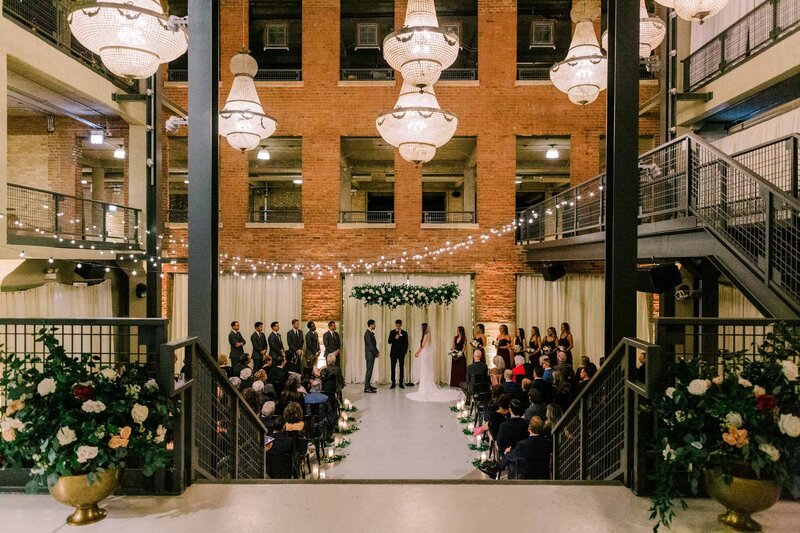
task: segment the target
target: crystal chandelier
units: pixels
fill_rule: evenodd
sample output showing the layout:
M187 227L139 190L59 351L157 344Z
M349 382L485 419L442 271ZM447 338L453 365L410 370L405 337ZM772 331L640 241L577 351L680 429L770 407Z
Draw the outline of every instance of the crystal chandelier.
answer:
M167 63L179 57L187 50L188 40L185 25L181 19L165 15L159 0L102 0L82 2L70 12L68 20L72 34L85 47L100 57L103 63L113 74L123 77L138 79L150 77L156 72L160 64Z
M677 15L681 18L688 21L698 21L702 24L705 19L714 15L724 8L729 0L672 0L673 7Z
M376 120L376 126L382 138L388 143L398 148L402 158L416 164L428 162L434 157L437 148L447 143L453 137L459 121L455 115L440 108L432 87L415 88L405 80L398 100L393 110L381 114Z
M261 141L269 137L275 132L277 125L275 119L264 113L253 80L258 68L256 60L248 54L242 53L236 55L231 59L230 68L234 76L233 83L224 107L219 114L219 134L225 136L229 144L234 148L243 152L255 149L260 145Z
M592 22L588 20L584 20L577 23L575 31L566 59L555 64L550 71L550 78L555 87L568 95L571 102L580 105L586 105L595 101L601 91L607 87L607 59L599 46Z
M459 47L458 37L439 28L435 9L434 0L409 0L403 28L388 35L383 42L384 56L389 65L396 70L400 71L405 81L416 87L423 87L431 85L439 79L442 71L452 65L458 55Z
M663 21L657 16L650 17L647 11L644 0L640 0L640 16L639 39L639 54L641 58L646 58L650 56L652 51L662 42L666 34L666 27ZM608 52L608 31L606 30L602 35L601 40L602 48Z

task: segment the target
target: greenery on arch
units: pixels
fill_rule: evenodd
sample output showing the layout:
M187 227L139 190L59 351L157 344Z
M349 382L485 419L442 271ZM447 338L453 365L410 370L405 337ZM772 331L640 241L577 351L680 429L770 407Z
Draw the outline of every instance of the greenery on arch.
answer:
M455 282L432 287L404 284L396 284L384 283L379 285L367 284L354 287L351 292L351 297L364 301L365 306L377 305L389 307L393 309L407 305L420 308L425 308L433 304L444 305L448 306L459 297L461 290Z

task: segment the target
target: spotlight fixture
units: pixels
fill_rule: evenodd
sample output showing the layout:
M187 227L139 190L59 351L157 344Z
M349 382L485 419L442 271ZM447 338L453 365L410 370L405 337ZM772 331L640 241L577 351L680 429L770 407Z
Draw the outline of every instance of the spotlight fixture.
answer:
M547 151L545 155L546 159L558 159L560 154L559 155L559 151L555 148L555 145L550 145L550 147Z
M266 147L261 147L257 154L257 159L259 160L266 161L270 160L271 156L269 152Z
M114 158L119 159L125 159L126 153L125 149L122 146L118 146L114 151L113 156Z
M105 138L105 132L102 130L92 130L90 133L89 140L90 144L95 145L103 145Z

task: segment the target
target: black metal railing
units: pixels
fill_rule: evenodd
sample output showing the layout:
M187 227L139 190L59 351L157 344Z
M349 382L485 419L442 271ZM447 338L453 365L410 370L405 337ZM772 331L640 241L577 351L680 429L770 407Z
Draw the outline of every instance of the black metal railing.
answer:
M663 356L660 347L637 339L625 338L618 344L592 379L553 428L553 480L619 480L638 493L644 490L645 478L644 457L650 444L643 436L642 422L639 417L640 407L650 400L663 388ZM636 360L639 352L646 353L647 361L645 383L636 381Z
M440 76L439 81L473 81L478 79L478 68L449 68L442 71Z
M15 184L7 184L7 226L9 243L54 246L80 246L102 248L140 248L140 234L141 210L110 203L96 201Z
M473 211L424 211L422 214L422 223L429 224L467 223L476 223L476 213Z
M798 162L800 158L800 134L795 133L742 151L731 155L734 159L780 189L798 199Z
M64 0L11 0L3 2L3 12L6 17L50 44L102 75L127 92L132 93L138 92L138 85L134 82L114 75L105 67L99 57L88 50L73 37L70 30L68 20L72 2Z
M176 416L173 427L174 440L173 457L174 473L172 489L180 493L190 484L199 479L264 479L266 472L264 438L267 432L258 417L195 336L163 344L160 349L160 364L157 379L162 390L166 391L180 405L185 406Z
M166 213L166 221L170 223L188 223L188 209L169 209Z
M650 223L672 218L695 217L702 227L716 237L768 285L780 293L796 307L800 305L800 201L738 162L694 135L685 135L640 156L639 223ZM523 211L518 218L518 243L526 243L571 237L603 231L605 226L605 175L600 175ZM797 171L791 169L775 171L776 176Z
M392 68L378 67L380 68L346 68L340 69L340 80L345 81L389 81L394 80L395 72Z
M522 62L517 64L517 80L522 81L550 81L550 73L553 63L541 62ZM642 63L639 69L639 79L644 80L657 79L658 75L657 72L650 70ZM443 71L442 79L444 79L444 73L448 71Z
M253 210L249 211L249 222L254 223L298 223L302 222L302 209L299 205L298 207L289 208Z
M763 2L683 60L684 76L684 90L688 92L696 90L740 65L800 29L800 4L795 0L770 0Z
M297 82L302 81L302 69L259 69L254 79L256 81L288 82Z
M394 211L342 211L340 214L342 223L394 223Z

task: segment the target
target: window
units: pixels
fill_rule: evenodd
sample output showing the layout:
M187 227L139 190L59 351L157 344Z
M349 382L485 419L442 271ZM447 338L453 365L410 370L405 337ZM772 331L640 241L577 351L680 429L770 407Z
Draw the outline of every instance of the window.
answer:
M288 50L288 25L285 23L266 23L264 30L264 50L271 49L284 49Z
M555 48L554 33L554 21L544 21L540 20L531 22L531 35L529 48Z
M357 44L355 48L356 50L361 49L379 49L378 36L378 23L357 23Z
M441 24L442 31L449 32L453 34L461 41L461 29L462 27L460 22L445 22Z

